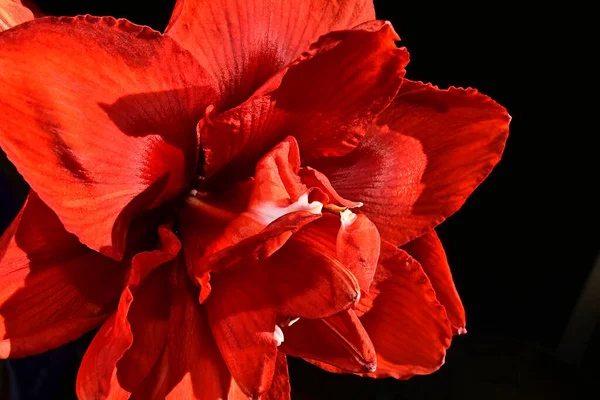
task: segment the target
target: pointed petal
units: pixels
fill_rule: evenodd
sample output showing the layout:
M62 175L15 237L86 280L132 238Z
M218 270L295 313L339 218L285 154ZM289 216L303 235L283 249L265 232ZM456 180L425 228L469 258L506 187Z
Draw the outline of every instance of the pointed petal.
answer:
M259 398L262 400L289 400L291 391L290 384L287 361L285 354L281 352L278 352L275 367L275 371L272 383L267 393L266 393ZM227 399L230 400L252 400L239 387L233 379Z
M356 307L357 314L370 337L377 353L377 371L365 375L378 378L391 377L406 379L415 375L427 374L436 370L443 364L446 350L450 345L452 335L451 326L443 306L437 301L434 290L418 262L413 259L405 252L386 242L382 242L381 255L378 268L369 294L363 297Z
M346 308L359 298L359 289L356 280L337 261L325 258L300 242L291 239L278 251L262 263L249 268L241 268L226 273L213 275L213 291L206 304L208 318L216 341L235 380L246 395L257 396L268 391L274 373L277 344L274 332L278 317L322 318L330 316Z
M46 351L76 339L84 333L100 325L114 308L125 281L127 271L126 267L89 249L80 243L75 236L67 232L56 216L39 198L35 193L31 192L21 211L0 239L0 274L2 282L0 289L0 357L22 357Z
M84 356L78 373L76 387L78 398L85 399L128 398L132 391L149 373L152 367L162 352L168 326L170 293L168 287L171 268L168 266L158 267L172 260L180 251L180 243L167 227L159 227L160 244L158 250L140 253L133 258L131 272L128 279L128 283L121 295L118 309L97 333Z
M236 0L178 0L166 32L195 55L198 60L210 73L218 84L222 100L222 109L228 109L241 103L274 74L295 59L322 35L334 30L349 29L361 23L375 19L372 0L345 0L333 2L318 0L288 0L275 2L263 0L240 1Z
M453 88L442 90L430 85L405 80L392 104L379 118L368 137L350 155L334 160L328 160L312 165L328 176L332 184L341 195L364 203L362 210L377 226L383 238L397 245L401 245L429 231L458 209L478 185L482 182L499 160L507 137L510 118L505 109L489 98L472 89L465 90Z
M432 230L424 235L406 244L403 249L421 264L424 271L427 275L435 291L438 301L445 307L448 317L452 324L453 334L462 334L466 333L466 319L464 307L454 284L444 249L440 240L435 231Z
M352 30L334 32L324 36L316 43L300 59L272 78L248 100L239 106L216 116L209 112L198 126L206 161L204 168L207 176L212 176L227 165L222 174L236 176L250 173L252 165L273 146L288 136L294 136L298 141L303 161L326 156L338 156L350 152L367 132L369 126L381 111L385 109L398 91L408 58L406 50L397 48L393 42L399 38L389 23L375 21Z
M206 105L213 100L214 91L208 86L206 74L192 56L171 39L147 28L109 17L44 18L21 25L3 33L0 37L0 138L0 145L28 183L58 216L68 231L75 234L89 247L117 259L122 258L129 221L143 210L155 207L177 195L195 170L197 143L195 126Z
M368 334L357 317L354 311L350 309L324 319L301 319L292 325L284 329L285 340L279 349L292 356L305 358L311 361L320 361L349 372L373 372L376 367L376 353Z
M31 20L42 15L35 5L27 0L0 0L0 32L11 28L17 25Z

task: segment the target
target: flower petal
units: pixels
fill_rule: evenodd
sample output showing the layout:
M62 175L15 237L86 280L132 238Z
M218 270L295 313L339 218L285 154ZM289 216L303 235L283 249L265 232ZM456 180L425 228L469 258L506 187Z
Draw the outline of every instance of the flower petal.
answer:
M223 174L235 177L250 173L252 165L273 146L288 136L294 136L298 141L303 161L326 156L336 156L348 153L356 146L378 114L388 105L398 91L409 56L405 49L398 49L393 42L399 38L389 23L377 21L362 25L353 30L333 32L323 37L316 43L298 60L270 80L248 100L239 106L216 116L210 111L198 125L205 157L205 173L211 177L227 165Z
M301 319L292 325L283 329L285 340L281 345L280 350L292 356L305 358L311 361L320 361L349 372L373 372L376 367L376 353L368 334L357 317L354 311L350 309L324 319Z
M237 269L222 275L214 274L212 281L212 293L205 303L208 319L213 335L228 368L240 389L248 396L257 397L269 390L274 374L277 351L277 343L274 336L276 313L272 296L264 282L257 281L264 278L258 274L259 268Z
M302 226L320 217L323 203L327 201L327 196L318 189L308 190L301 182L298 173L300 166L298 147L295 139L290 137L279 144L257 164L255 177L252 182L252 189L244 212L235 217L235 212L211 204L211 196L193 197L188 199L186 206L186 213L193 208L200 214L207 214L204 225L190 226L189 221L183 222L184 233L196 238L203 235L194 232L199 229L206 233L214 233L219 231L219 224L213 221L222 215L226 219L228 214L233 218L217 238L212 238L201 253L195 250L195 255L188 251L186 262L191 265L191 276L195 276L201 286L200 302L204 302L210 293L211 288L209 283L211 272L223 272L228 269L243 265L247 267L268 257L276 251Z
M448 317L452 324L453 334L462 334L466 333L466 320L465 311L462 303L453 281L450 269L443 246L436 232L432 230L424 235L406 244L403 249L421 264L424 271L427 275L435 291L438 301L445 307Z
M340 195L365 203L361 209L377 226L383 238L397 245L401 245L429 231L458 209L472 192L485 178L500 159L508 132L509 117L505 109L487 97L472 89L455 89L441 90L431 85L405 80L392 104L378 119L370 134L351 154L341 158L324 160L313 165L327 176Z
M45 203L55 211L67 230L77 235L84 245L116 259L122 259L129 220L145 209L153 208L177 195L195 170L197 145L195 126L206 105L213 100L214 90L207 85L208 77L192 56L171 39L147 28L110 17L43 18L21 25L3 33L0 37L0 138L0 145L25 179Z
M236 0L178 0L166 32L195 55L198 60L210 73L219 85L223 110L241 103L274 74L295 59L320 36L334 30L349 29L361 23L375 19L374 7L371 0L345 0L333 2L321 0L288 0L275 2L263 0L240 1Z
M249 396L257 396L266 392L270 386L274 371L278 344L275 338L275 326L279 317L321 318L330 316L346 308L359 298L359 289L354 277L343 268L339 262L325 258L300 242L296 242L292 238L278 251L262 263L248 268L240 268L226 273L213 275L213 292L206 302L207 314L215 339L234 378L244 393Z
M150 373L134 392L131 398L140 400L165 398L169 400L206 399L225 399L230 388L231 377L215 343L208 325L203 308L197 302L197 289L191 284L184 269L182 259L171 269L172 273L169 281L171 288L170 316L168 333L160 359L156 363Z
M34 4L27 0L0 0L0 32L11 28L19 24L32 20L37 17L42 17L41 13Z
M57 217L39 198L35 193L31 192L21 211L0 239L0 275L2 279L0 290L0 357L22 357L46 351L73 340L102 323L112 310L125 283L127 267L93 251L80 243L75 236L67 232Z
M321 219L310 224L299 231L295 238L327 257L335 258L348 270L352 273L358 282L363 292L368 292L376 269L380 251L380 238L376 226L363 214L356 214L346 211L340 216L333 215L328 213L323 215Z
M168 326L170 292L168 286L171 269L167 266L156 268L174 259L180 249L180 243L173 233L163 225L159 230L160 241L158 250L140 253L133 258L131 272L126 286L121 295L118 309L97 333L84 356L78 373L76 389L79 399L128 398L133 390L149 373L152 367L162 352Z
M316 187L323 191L329 198L332 203L343 206L343 207L352 208L361 207L363 203L348 200L340 196L335 190L326 176L313 168L309 167L304 167L299 170L298 173L303 184L309 187Z
M290 400L290 390L291 392L290 384L287 361L285 354L281 352L278 352L275 367L275 372L271 386L267 392L260 397L261 400ZM252 400L252 398L248 397L239 387L233 379L227 399L230 400Z
M356 306L357 314L370 337L377 353L377 371L365 375L378 378L391 377L406 379L414 375L427 374L436 370L443 364L446 350L450 345L452 336L451 326L443 306L437 301L434 290L418 262L413 259L405 252L386 242L382 242L380 262L370 291Z

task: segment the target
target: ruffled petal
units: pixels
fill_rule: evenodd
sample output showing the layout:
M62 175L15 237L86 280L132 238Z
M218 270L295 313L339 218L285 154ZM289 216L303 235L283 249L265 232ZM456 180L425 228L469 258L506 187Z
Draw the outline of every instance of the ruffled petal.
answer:
M80 243L75 236L67 232L57 217L39 198L35 193L31 192L21 211L0 239L0 274L2 284L0 288L0 357L22 357L46 351L71 341L101 324L115 307L120 292L124 286L127 272L125 265L116 262L89 249Z
M429 231L458 209L478 185L482 182L499 160L507 137L510 118L505 109L489 98L472 89L465 90L453 88L442 90L430 85L406 80L391 105L378 119L367 138L351 153L345 157L323 160L312 165L327 176L340 195L365 203L361 209L377 226L383 238L397 245L401 245Z
M188 198L186 209L196 208L198 214L207 214L208 231L217 232L219 224L214 222L220 218L225 219L230 215L232 219L217 238L213 238L206 246L203 253L195 252L199 257L191 260L189 252L186 260L191 266L192 276L195 276L201 286L200 302L204 302L211 290L209 282L211 272L223 272L228 269L240 266L248 267L268 257L280 248L298 229L320 217L323 203L328 200L327 196L318 189L310 190L301 183L298 173L300 166L300 159L297 142L291 136L279 144L258 163L245 211L238 215L224 207L220 208L211 203L210 196ZM193 231L200 230L209 233L202 224L192 228L188 222L184 222L185 234L189 232L194 237L203 236Z
M42 14L35 5L27 0L0 0L0 32L11 28L17 25L34 19L34 18L42 16Z
M210 111L198 125L206 162L204 166L207 176L212 176L227 165L227 170L220 172L230 178L251 174L251 166L273 146L288 136L294 136L298 141L303 161L326 156L340 156L354 149L378 114L387 107L397 92L408 60L408 54L404 48L400 49L393 43L398 37L389 23L374 21L351 30L334 32L322 37L298 60L272 78L248 100L239 106L216 116Z
M405 252L386 242L382 242L380 262L370 291L356 306L356 311L374 346L377 353L377 371L364 375L377 378L394 377L398 379L406 379L415 375L428 374L438 369L444 362L446 350L450 345L452 336L451 325L444 308L437 300L435 293L426 275L419 264Z
M288 0L275 2L262 0L241 1L237 0L178 0L166 32L195 55L198 60L210 73L218 84L221 96L221 109L227 109L241 103L274 74L295 59L320 36L334 30L350 29L361 23L375 19L372 0L345 0L333 2L321 0Z
M280 350L292 356L305 358L311 361L319 361L331 365L348 372L364 373L374 371L377 365L375 350L367 332L353 310L346 310L328 318L311 320L307 319L301 319L290 326L283 329L285 340L281 346Z
M133 258L131 271L126 286L121 295L118 309L97 333L84 356L78 373L76 389L79 399L100 399L127 398L140 383L150 372L154 364L161 355L169 326L170 308L170 289L169 285L172 268L166 266L158 267L171 261L178 253L181 246L178 239L165 225L159 228L160 246L158 250L140 253Z
M325 258L302 243L291 239L278 251L260 264L247 268L242 268L222 274L213 274L213 292L205 303L209 322L217 344L236 382L246 395L255 397L266 392L270 386L274 374L277 351L276 324L281 317L322 318L330 316L350 306L359 298L359 287L353 276L337 261Z
M173 40L145 27L109 17L82 16L71 18L48 17L20 25L0 35L0 133L0 145L25 179L41 198L58 216L68 231L76 234L85 245L116 259L122 258L128 226L131 219L145 209L153 208L177 195L195 171L197 148L196 124L206 105L214 100L215 92L208 84L209 78L193 57Z
M155 363L150 373L132 394L131 400L160 399L165 398L169 400L210 400L225 399L231 386L231 376L216 346L206 319L204 310L197 302L197 289L191 284L181 262L172 269L168 282L171 291L169 328L160 359Z
M466 333L466 317L463 305L455 286L443 246L435 231L432 230L424 235L406 244L403 249L421 264L424 271L427 275L435 291L438 301L445 307L448 317L452 324L453 334L462 334Z

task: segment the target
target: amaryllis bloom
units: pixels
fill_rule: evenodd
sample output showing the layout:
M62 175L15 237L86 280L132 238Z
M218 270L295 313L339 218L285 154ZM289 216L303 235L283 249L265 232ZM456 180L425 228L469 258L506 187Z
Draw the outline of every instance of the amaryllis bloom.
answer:
M52 349L100 327L83 359L76 382L79 399L154 399L289 398L286 355L300 357L329 371L403 379L436 371L442 364L453 335L465 332L465 314L453 283L442 245L433 229L461 206L501 158L510 118L503 107L473 89L447 89L403 79L409 56L389 22L376 21L371 0L245 0L178 0L165 34L112 17L44 17L23 23L20 2L1 0L3 26L17 25L0 33L0 146L31 187L27 202L0 240L0 357L23 357Z

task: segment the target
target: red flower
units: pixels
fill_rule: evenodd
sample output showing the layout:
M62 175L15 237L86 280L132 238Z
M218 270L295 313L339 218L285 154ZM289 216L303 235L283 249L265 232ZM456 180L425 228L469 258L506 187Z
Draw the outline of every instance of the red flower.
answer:
M465 331L465 317L441 245L433 229L460 206L500 159L510 118L502 107L473 89L440 89L403 79L408 53L394 44L398 37L389 23L374 21L373 5L367 0L292 0L266 4L257 0L179 0L165 34L110 17L40 18L0 33L0 145L32 188L26 204L0 240L0 356L23 357L57 347L101 325L81 364L76 389L80 399L155 398L289 398L286 354L301 357L325 369L368 376L405 378L439 369L453 334ZM7 27L23 20L8 1L2 0L2 20Z

